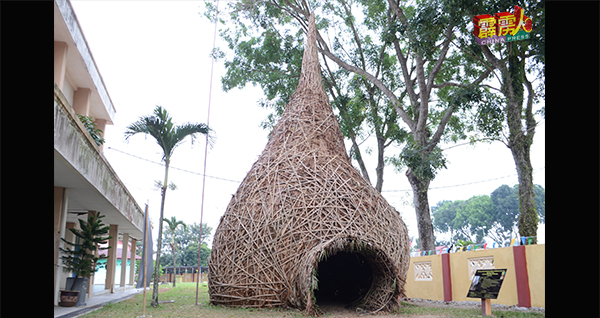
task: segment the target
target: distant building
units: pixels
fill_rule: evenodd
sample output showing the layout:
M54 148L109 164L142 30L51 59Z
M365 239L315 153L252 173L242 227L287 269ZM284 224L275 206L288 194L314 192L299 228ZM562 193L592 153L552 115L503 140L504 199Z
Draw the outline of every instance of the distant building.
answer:
M107 260L101 260L97 266L98 270L95 274L95 278L94 281L95 285L103 285L105 281L106 277L107 269L106 271ZM121 268L123 263L122 258L122 253L123 249L121 240L117 245L117 250L116 254L117 260L115 269L117 273L121 273ZM131 265L132 258L131 257L131 243L130 241L125 265L126 275L125 273L127 279L130 275ZM120 275L115 275L115 284L120 284ZM101 255L107 255L109 251L105 250L100 250L99 253ZM140 260L143 258L139 255L135 255L135 260ZM135 266L134 268L134 274L135 272Z
M72 241L76 238L68 229L80 226L77 219L87 219L88 213L97 211L106 216L103 220L105 224L110 225L111 246L117 246L117 240L131 242L134 249L137 242L143 239L144 213L134 199L102 153L102 145L98 146L86 128L79 119L78 115L89 116L103 132L114 122L116 112L69 0L54 0L54 7L54 305L59 303L59 290L65 288L66 278L72 275L63 271L59 248L64 245L60 238ZM114 292L127 284L134 284L133 276L116 269L117 248L108 251L110 256L106 268L105 280L100 282L93 276L88 283L88 297L93 297L93 283L105 284L105 289ZM115 286L115 281L120 281L120 286Z

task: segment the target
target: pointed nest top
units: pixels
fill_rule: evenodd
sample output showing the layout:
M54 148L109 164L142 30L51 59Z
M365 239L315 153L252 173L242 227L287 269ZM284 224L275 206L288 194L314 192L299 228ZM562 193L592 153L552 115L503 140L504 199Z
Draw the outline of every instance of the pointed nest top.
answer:
M313 13L309 18L308 32L303 57L302 68L298 86L283 114L272 132L265 151L278 152L294 150L296 152L318 152L322 155L344 157L349 161L346 153L342 134L323 86L321 75L316 38L315 18Z
M312 95L321 95L327 98L322 84L321 73L318 55L318 51L316 39L316 30L315 17L314 13L310 16L309 21L307 35L303 57L301 74L298 86L294 95L303 95L307 94Z

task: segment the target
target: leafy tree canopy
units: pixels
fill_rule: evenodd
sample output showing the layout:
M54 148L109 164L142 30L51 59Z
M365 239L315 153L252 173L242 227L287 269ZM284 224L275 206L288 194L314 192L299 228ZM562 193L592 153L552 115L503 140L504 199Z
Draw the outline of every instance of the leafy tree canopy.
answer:
M193 224L189 224L184 228L180 226L173 232L167 226L163 232L163 240L170 241L173 233L174 240L177 247L175 253L176 253L175 257L177 266L197 266L198 262L198 240L200 231L200 227L198 223L194 222ZM202 260L207 261L210 250L207 245L207 241L211 234L213 229L204 222L202 228L201 261L201 265L205 265ZM160 263L163 266L173 266L173 259L172 250L169 246L164 245Z
M433 225L437 233L450 233L450 241L464 240L476 242L482 242L486 235L499 244L509 241L518 234L517 226L519 215L519 207L518 184L512 187L505 185L500 186L489 195L474 196L467 200L441 201L432 207ZM545 189L539 185L535 185L535 194L536 208L541 223L545 223Z

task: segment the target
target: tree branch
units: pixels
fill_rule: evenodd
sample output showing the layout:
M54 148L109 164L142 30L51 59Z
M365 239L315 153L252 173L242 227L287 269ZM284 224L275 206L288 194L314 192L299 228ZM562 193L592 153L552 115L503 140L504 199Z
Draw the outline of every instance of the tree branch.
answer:
M404 78L406 84L406 88L412 105L414 109L418 109L418 99L417 95L414 90L414 82L411 78L411 74L415 67L412 67L411 71L409 72L407 64L407 59L404 55L399 45L399 40L396 38L393 42L397 57L400 63L402 70L402 74ZM409 126L413 133L415 129L414 125L414 121L410 118L410 124L405 120L403 119ZM390 24L396 19L390 13L389 9L387 13L388 17ZM406 19L402 13L402 17L399 16L400 12L396 4L396 8L399 13L395 13L396 17L400 17L401 21L406 21ZM391 3L394 1L390 0L388 1ZM396 111L400 114L397 108ZM396 12L396 10L393 11Z
M432 150L437 144L441 138L443 134L445 127L452 115L454 108L453 106L449 106L444 115L436 131L431 140L427 146L427 150ZM477 79L467 86L463 86L462 84L456 84L455 86L465 87L466 88L470 88L481 83L492 71L491 69L488 69Z
M414 122L406 112L403 108L400 102L391 90L374 76L366 71L362 69L346 63L332 53L318 31L317 32L317 36L318 42L322 45L319 49L325 55L336 63L343 68L347 70L364 76L375 85L391 100L394 107L397 112L404 122L408 125L411 130L414 130L415 126Z
M433 85L433 88L441 88L445 87L450 86L465 88L469 87L469 85L462 84L458 83L450 82L443 82L445 83L437 84ZM501 92L501 90L490 85L486 84L482 84L481 86L490 88L491 89Z
M469 51L466 50L462 47L453 42L451 43L460 50L467 54L473 58L481 62L485 67L489 69L493 72L493 71L495 67L491 66L487 62L476 55L473 51L473 50L468 47ZM494 74L500 83L501 81L501 80L495 72Z
M434 65L429 75L427 86L427 97L434 85L435 78L439 72L444 61L447 53L449 49L450 44L452 40L453 32L452 33L453 27L453 22L451 17L446 31L444 43L438 59Z
M361 61L362 65L362 68L366 70L366 64L359 36L354 25L354 23L351 18L352 15L349 8L348 8L347 4L344 0L340 0L340 3L341 2L348 19L350 22L350 27L353 33L354 39L359 51Z
M502 73L503 72L505 67L503 60L496 58L492 52L489 49L487 45L483 45L482 47L482 51L484 54L486 58L494 67L500 69Z
M411 98L412 103L415 108L415 119L417 122L414 131L416 131L417 135L424 136L426 126L428 111L428 91L425 79L424 62L419 54L415 54L415 58L417 74L417 83L419 88L420 102L416 104L416 94L409 91L409 95ZM407 19L402 10L394 0L388 0L390 7L394 13L400 20L403 25L407 27L407 33L410 41L413 38L408 23ZM397 38L394 43L399 59L401 59L401 64L406 83L412 82L409 77L407 79L408 70L406 66L406 60L402 54L399 45ZM407 89L412 89L407 84Z

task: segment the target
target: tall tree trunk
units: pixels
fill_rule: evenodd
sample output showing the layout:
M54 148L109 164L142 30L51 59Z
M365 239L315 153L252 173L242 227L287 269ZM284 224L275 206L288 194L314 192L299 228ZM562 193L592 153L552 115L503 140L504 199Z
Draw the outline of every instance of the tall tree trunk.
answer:
M536 236L539 221L535 205L533 187L532 168L530 158L530 146L522 145L523 141L513 143L511 149L518 173L519 189L519 202L520 212L518 224L520 236ZM537 244L537 239L533 241Z
M154 276L153 291L151 305L153 307L158 307L158 292L159 274L160 260L162 245L162 224L164 216L164 207L166 195L167 186L168 182L168 171L170 162L170 158L165 158L165 174L163 186L161 189L161 193L162 197L161 202L160 216L158 224L159 230L158 236L157 251L156 262L155 260Z
M518 174L519 188L519 204L520 212L518 224L520 236L537 236L538 217L535 205L533 187L532 169L530 157L530 148L534 138L536 124L533 114L533 101L535 93L531 84L526 77L525 64L525 56L518 51L519 46L515 42L511 42L507 44L508 60L508 65L493 55L487 46L482 46L482 50L488 61L501 71L502 77L501 90L507 101L506 113L509 130L508 143L507 145L511 150ZM528 95L526 108L523 112L524 94L523 86L527 87ZM525 129L521 122L525 116ZM533 243L537 243L537 239L533 239Z
M172 246L173 264L173 270L174 276L173 283L172 287L176 287L176 268L175 261L176 263L175 249L175 245L173 237L172 239Z
M406 171L406 175L411 185L413 192L419 237L419 244L422 251L435 249L435 241L433 227L430 214L430 210L428 200L428 188L431 180L421 180L414 174L410 168Z
M539 221L535 205L533 187L532 167L530 156L530 150L535 132L536 123L533 114L533 104L534 92L530 82L527 80L525 72L525 60L519 58L516 52L516 44L509 48L510 55L508 59L508 71L505 77L505 86L503 90L508 102L507 106L507 123L509 127L509 139L508 145L512 153L518 175L519 187L519 200L520 212L518 224L520 236L537 236L538 221ZM524 91L523 86L527 88L528 92L527 105L523 113ZM525 129L523 129L522 116L525 115ZM537 244L537 238L532 241Z
M385 164L384 155L385 143L385 139L382 137L380 132L378 130L377 134L378 158L378 162L376 170L376 174L377 178L376 187L375 187L378 192L381 193L382 189L383 181L383 176Z

